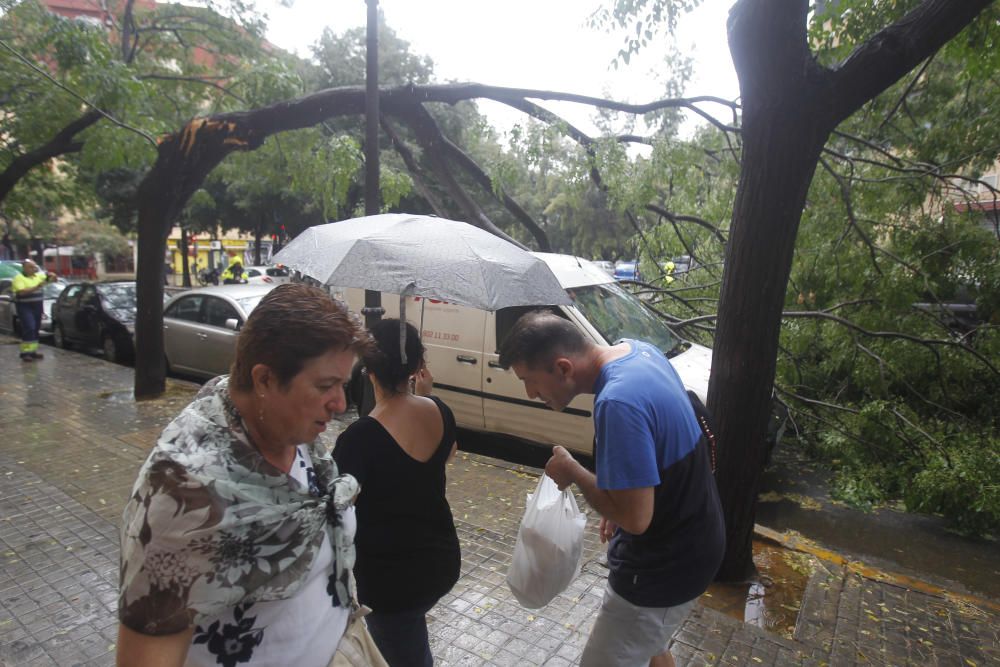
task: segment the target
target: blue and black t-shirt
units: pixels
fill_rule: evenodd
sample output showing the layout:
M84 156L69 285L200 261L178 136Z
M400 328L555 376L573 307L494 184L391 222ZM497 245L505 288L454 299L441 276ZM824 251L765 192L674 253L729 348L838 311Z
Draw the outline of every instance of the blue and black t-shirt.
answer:
M711 470L710 453L680 378L663 353L647 343L629 340L632 352L603 366L595 387L595 459L598 488L609 490L654 487L654 512L650 527L641 535L632 535L619 528L608 550L609 582L615 592L633 604L650 607L676 606L700 596L714 577L722 560L725 541L724 523L716 485Z

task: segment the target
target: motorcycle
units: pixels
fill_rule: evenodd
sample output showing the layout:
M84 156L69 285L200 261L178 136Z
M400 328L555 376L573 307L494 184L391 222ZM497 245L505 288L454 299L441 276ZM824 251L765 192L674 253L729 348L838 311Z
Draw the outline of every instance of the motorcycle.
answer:
M200 286L205 286L209 284L218 285L220 276L219 272L217 268L202 268L196 273L196 278Z

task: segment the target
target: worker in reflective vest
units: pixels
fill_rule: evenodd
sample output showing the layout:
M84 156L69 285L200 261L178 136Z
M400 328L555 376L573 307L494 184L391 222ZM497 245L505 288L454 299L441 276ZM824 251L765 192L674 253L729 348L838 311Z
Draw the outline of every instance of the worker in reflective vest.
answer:
M237 284L246 282L243 276L244 270L242 264L239 260L234 260L226 269L221 276L224 284Z
M55 274L42 272L36 263L29 259L22 261L23 274L15 276L12 281L12 285L22 341L20 347L20 354L22 361L31 362L44 357L38 350L39 330L42 318L44 295L43 289L45 283L56 278Z

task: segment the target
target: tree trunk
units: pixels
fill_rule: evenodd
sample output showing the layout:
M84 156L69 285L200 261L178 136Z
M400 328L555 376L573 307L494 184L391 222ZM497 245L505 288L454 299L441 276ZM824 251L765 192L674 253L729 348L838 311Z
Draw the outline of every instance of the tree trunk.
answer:
M263 218L263 211L258 216L254 231L254 266L261 266L261 239L263 232L264 223Z
M729 245L727 249L708 398L710 409L719 417L717 425L719 448L717 480L726 519L727 552L718 579L726 581L744 581L753 573L752 548L756 500L767 451L766 434L783 305L802 208L824 139L813 135L813 118L794 112L779 120L776 113L758 122L744 117L744 165L735 201ZM754 299L747 298L747 285L753 285Z
M837 67L827 70L816 63L807 41L808 0L739 0L729 14L728 37L743 99L743 153L721 291L708 403L716 417L719 454L717 479L726 520L727 548L717 579L740 582L753 574L752 547L756 500L766 452L765 435L776 364L782 310L793 257L794 244L808 189L825 141L836 126L955 36L987 6L992 0L925 0L901 19L872 36Z
M187 229L183 225L180 229L180 249L182 257L182 283L183 287L188 288L192 287L190 270L189 245Z
M224 157L235 149L252 150L259 146L260 139L251 128L239 127L199 117L189 122L181 132L161 138L157 160L140 185L138 191L138 222L137 313L135 328L135 343L136 347L134 393L136 399L153 398L165 391L165 364L162 323L163 303L162 280L156 280L161 273L151 267L161 267L171 226L191 196L201 185L206 177Z
M136 346L134 395L136 399L151 398L162 394L165 389L166 366L164 352L162 323L163 305L162 281L154 280L156 273L151 268L162 264L171 222L168 215L167 189L158 193L146 187L147 181L140 186L139 207L139 234L142 241L138 244L137 287L137 311L135 323L135 342Z

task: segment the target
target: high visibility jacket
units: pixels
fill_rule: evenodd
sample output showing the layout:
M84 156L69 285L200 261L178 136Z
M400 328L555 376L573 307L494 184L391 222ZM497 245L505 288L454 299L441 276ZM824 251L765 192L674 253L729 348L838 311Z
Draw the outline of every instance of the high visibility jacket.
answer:
M239 265L239 275L233 270L237 265L233 264L226 268L220 277L224 280L230 279L234 279L238 277L242 277L244 272L242 266L243 265Z
M47 282L47 274L38 270L33 276L19 275L15 276L12 281L12 288L17 302L24 303L36 302L44 300L44 294L43 290L38 290L33 292L23 293L27 290Z

